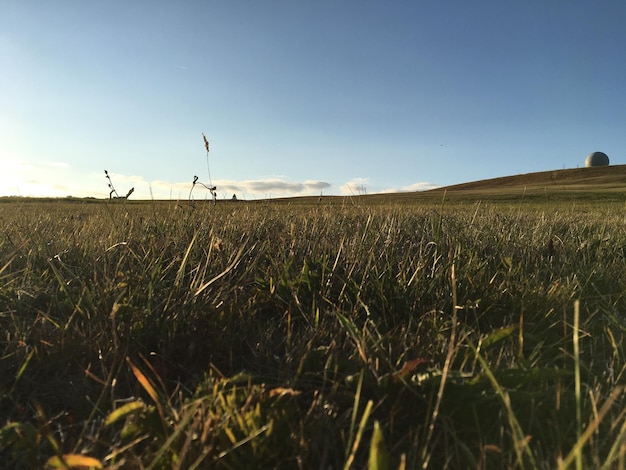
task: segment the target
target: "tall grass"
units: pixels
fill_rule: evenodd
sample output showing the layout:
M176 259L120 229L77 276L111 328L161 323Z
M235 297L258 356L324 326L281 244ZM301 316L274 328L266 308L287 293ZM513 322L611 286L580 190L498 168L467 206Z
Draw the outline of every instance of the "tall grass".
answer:
M326 204L317 205L233 203L178 205L171 203L113 203L15 202L0 204L0 321L3 333L0 345L0 464L15 468L140 467L155 468L364 468L566 468L570 466L624 468L626 457L625 381L626 234L621 206L602 205L582 210L566 203L558 206L473 204L402 205Z

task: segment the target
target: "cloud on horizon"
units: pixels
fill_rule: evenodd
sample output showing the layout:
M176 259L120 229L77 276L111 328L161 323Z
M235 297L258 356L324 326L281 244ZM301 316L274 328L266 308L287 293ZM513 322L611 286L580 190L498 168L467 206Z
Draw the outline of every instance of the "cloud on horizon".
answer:
M418 192L436 188L440 186L438 185L427 182L419 182L408 185L397 187L393 187L379 190L375 188L372 189L369 187L370 179L361 177L359 178L355 178L340 186L341 195L353 195L376 194L384 194L406 192Z
M424 191L441 187L438 185L426 182L417 182L419 183L414 183L410 185L404 186L397 188L390 188L380 191L380 193L386 193L409 192L415 192Z
M63 197L69 196L82 197L109 198L109 190L104 172L81 173L62 162L45 161L35 165L22 162L13 162L4 175L0 175L0 196ZM327 181L315 180L294 181L282 176L271 176L266 178L250 180L214 180L213 183L217 188L218 199L230 199L234 193L238 199L246 200L306 196L333 195L355 196L365 194L420 191L434 188L438 186L424 181L397 188L389 188L382 190L370 186L370 179L361 177L352 179L343 184L335 185ZM213 196L204 185L208 186L208 182L200 181L194 186L192 181L180 182L171 182L163 180L147 181L143 176L108 172L118 196L125 196L132 187L134 192L130 199L160 199L185 200L190 198L198 200L209 199Z
M308 180L301 182L290 181L284 178L273 177L268 179L250 180L212 180L219 198L230 199L233 193L240 199L250 199L288 197L298 196L317 195L332 187L332 184L324 181ZM212 197L208 189L209 182L200 179L194 186L192 181L174 183L162 180L146 181L143 177L134 175L125 175L108 172L119 195L125 194L130 187L135 187L133 198L142 199L188 199L191 195L192 199L208 199Z
M369 182L369 178L365 178L359 177L360 178L355 178L347 182L340 186L340 190L342 195L347 195L349 196L354 195L358 195L367 194L367 185Z
M307 195L312 192L316 193L332 187L330 183L322 181L307 180L303 182L293 182L278 178L272 178L263 180L246 180L239 182L223 181L219 183L226 188L234 190L239 190L243 192L260 193L266 194L273 193L292 195Z

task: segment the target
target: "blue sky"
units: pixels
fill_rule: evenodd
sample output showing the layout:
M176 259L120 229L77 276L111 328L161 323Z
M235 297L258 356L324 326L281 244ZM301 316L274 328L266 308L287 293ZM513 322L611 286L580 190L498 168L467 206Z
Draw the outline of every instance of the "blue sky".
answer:
M587 153L598 150L608 153L612 164L626 163L623 153L626 148L626 3L621 1L534 0L504 1L376 1L364 0L276 1L40 1L4 0L0 22L0 195L109 197L104 171L108 170L119 194L135 186L134 198L188 198L194 175L217 186L218 197L261 198L315 194L351 194L417 190L500 176L582 166ZM201 200L211 195L197 186L192 197ZM201 133L210 140L209 169Z

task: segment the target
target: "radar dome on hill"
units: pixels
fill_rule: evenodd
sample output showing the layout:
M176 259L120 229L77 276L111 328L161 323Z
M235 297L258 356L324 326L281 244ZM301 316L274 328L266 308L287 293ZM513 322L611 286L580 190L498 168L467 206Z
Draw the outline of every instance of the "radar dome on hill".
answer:
M585 167L609 166L609 158L606 154L602 152L597 151L588 155L585 161Z

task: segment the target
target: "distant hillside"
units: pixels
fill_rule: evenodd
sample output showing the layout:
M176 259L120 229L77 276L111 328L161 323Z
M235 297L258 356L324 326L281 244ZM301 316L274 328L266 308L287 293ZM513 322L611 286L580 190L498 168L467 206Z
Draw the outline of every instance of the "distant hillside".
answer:
M525 200L538 202L554 202L581 197L588 201L605 202L616 201L622 203L626 192L626 165L615 165L603 167L568 169L530 173L483 180L448 186L426 191L373 194L354 196L324 196L323 201L345 203L347 199L356 199L374 204L381 203L441 203L444 192L446 193L445 200L449 202L455 201L463 203L468 201L487 200L503 202ZM319 204L321 200L318 196L297 197L274 199L276 203L299 204Z
M626 164L601 167L568 169L539 172L482 180L449 186L428 191L429 193L446 191L451 192L484 193L501 193L523 191L534 192L538 190L545 191L557 190L574 191L589 191L596 192L626 190Z

